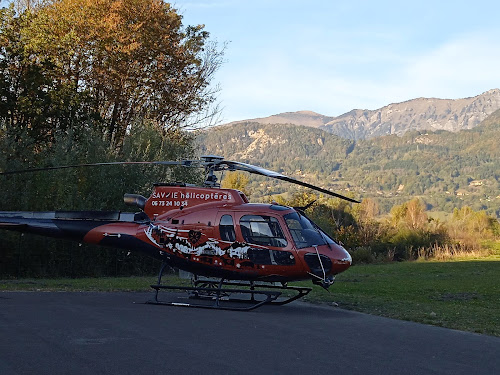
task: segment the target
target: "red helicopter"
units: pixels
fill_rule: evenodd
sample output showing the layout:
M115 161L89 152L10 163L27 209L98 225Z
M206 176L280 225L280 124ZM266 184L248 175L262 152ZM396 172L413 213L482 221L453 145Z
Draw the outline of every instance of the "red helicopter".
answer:
M250 203L242 191L220 188L215 172L223 171L244 171L297 184L339 198L358 203L356 200L263 168L210 155L197 160L171 161L94 163L5 172L0 175L67 168L131 164L179 165L187 167L203 167L206 171L206 179L203 187L180 183L156 183L149 199L136 194L124 194L124 204L138 207L140 212L68 211L38 212L0 211L0 228L143 252L162 261L157 284L151 285L156 291L154 299L148 303L236 310L250 310L265 304L284 304L305 296L312 288L289 286L287 282L308 279L326 289L334 283L335 275L349 269L351 258L348 252L311 221L304 213L305 208L295 208L274 204ZM164 285L161 281L166 265L192 273L193 286ZM160 301L157 294L162 288L188 291L199 302L187 303ZM292 297L283 297L282 292L288 290L294 292ZM238 302L251 302L243 307Z

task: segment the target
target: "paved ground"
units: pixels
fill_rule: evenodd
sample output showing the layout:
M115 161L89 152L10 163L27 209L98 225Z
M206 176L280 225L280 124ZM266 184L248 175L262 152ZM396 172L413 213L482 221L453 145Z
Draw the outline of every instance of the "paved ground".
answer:
M500 374L500 338L484 336L366 315L334 308L323 307L297 302L284 306L266 306L253 312L237 312L148 305L141 304L152 296L145 293L112 293L2 292L0 296L0 375L21 374L121 374L335 374Z

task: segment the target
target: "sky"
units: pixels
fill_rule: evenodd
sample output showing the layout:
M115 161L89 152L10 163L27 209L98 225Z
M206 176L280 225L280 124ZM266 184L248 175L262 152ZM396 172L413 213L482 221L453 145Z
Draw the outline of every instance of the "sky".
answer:
M490 89L500 88L500 1L431 0L407 1L312 0L306 1L284 0L255 0L249 1L201 0L179 1L173 3L183 15L185 24L204 24L214 40L228 43L224 62L215 79L221 86L220 100L222 105L224 122L261 117L286 112L309 110L328 116L337 116L354 109L373 109L419 97L432 97L452 99L476 96Z
M500 88L500 2L491 0L464 1L460 0L378 1L346 0L177 0L172 3L183 16L183 24L188 25L204 24L212 39L222 45L226 43L224 61L215 78L221 89L218 99L222 108L221 123L268 116L284 112L308 110L328 116L338 116L353 109L373 109L419 97L432 97L452 99L476 96L490 89Z

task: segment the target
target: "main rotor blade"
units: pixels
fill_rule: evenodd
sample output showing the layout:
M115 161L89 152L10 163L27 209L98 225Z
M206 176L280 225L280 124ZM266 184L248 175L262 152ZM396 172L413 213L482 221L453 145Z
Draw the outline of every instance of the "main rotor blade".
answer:
M0 172L0 175L8 175L26 173L44 171L63 169L84 167L105 166L128 165L142 164L165 165L183 165L187 166L191 164L191 161L183 160L185 161L149 161L127 162L114 162L92 163L77 164L71 165L57 166L38 168L19 170L12 171Z
M217 165L227 165L229 170L238 170L245 171L251 173L265 176L285 181L292 183L315 190L325 194L349 201L355 203L359 203L361 202L353 199L313 185L276 172L259 167L244 163L237 162L231 161L222 161Z

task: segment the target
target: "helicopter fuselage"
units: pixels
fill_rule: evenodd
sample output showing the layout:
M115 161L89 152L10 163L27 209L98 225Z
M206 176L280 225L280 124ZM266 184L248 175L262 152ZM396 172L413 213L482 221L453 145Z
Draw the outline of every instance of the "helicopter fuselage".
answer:
M33 233L143 252L173 266L198 275L235 280L247 280L281 282L309 279L325 280L347 269L351 264L351 257L345 249L329 237L302 213L293 208L274 204L263 204L249 203L247 197L240 191L231 189L205 188L182 185L156 184L153 192L148 199L136 195L127 201L143 209L140 213L62 211L46 212L0 212L0 228Z
M346 270L351 265L351 257L345 249L330 238L302 214L292 208L278 205L249 203L247 197L239 191L230 189L201 188L181 185L164 185L158 184L150 198L145 201L144 212L149 220L123 231L123 226L111 224L95 228L85 236L84 241L117 246L122 242L126 247L127 237L134 237L151 248L148 252L174 266L196 274L231 279L274 281L285 281L315 278L322 279Z

